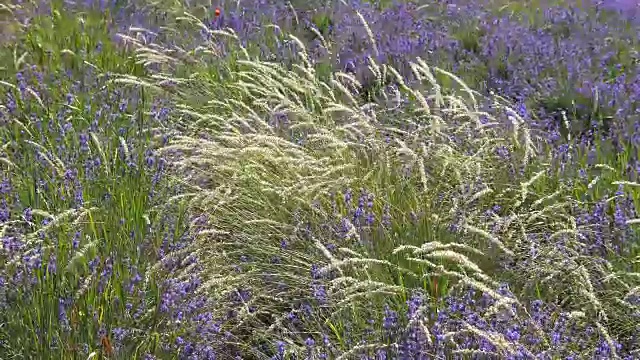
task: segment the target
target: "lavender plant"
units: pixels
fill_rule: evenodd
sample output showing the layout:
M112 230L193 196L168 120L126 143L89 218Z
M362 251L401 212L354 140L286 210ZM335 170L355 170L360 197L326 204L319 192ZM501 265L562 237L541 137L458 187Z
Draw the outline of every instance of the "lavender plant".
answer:
M66 3L6 5L0 8L15 18L9 36L1 38L3 60L0 111L2 147L0 283L0 358L267 359L418 359L445 358L554 359L558 358L633 359L639 355L640 318L637 225L636 75L637 27L626 5L568 1L512 3L504 1L414 2L256 2L132 2Z

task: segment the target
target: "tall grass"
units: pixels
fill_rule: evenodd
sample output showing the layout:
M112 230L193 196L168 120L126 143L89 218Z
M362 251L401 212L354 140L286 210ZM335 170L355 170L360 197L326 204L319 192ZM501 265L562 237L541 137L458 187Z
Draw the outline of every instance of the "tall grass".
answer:
M162 122L160 103L156 103L141 90L126 90L110 84L109 78L113 73L143 74L144 69L134 63L132 55L115 46L108 34L106 20L94 12L62 16L59 2L50 11L30 18L31 24L18 35L20 40L3 49L3 80L0 92L3 100L0 106L2 147L2 230L3 246L0 254L2 287L0 326L0 353L2 358L52 358L87 357L91 354L107 356L111 352L140 354L153 343L153 333L161 321L146 314L158 293L156 282L144 283L142 277L156 260L155 249L162 236L162 227L151 228L163 214L153 209L164 194L162 161L149 152L154 147L153 132ZM122 340L126 334L136 342L125 344Z
M287 353L305 353L304 340L324 335L334 357L389 348L380 326L385 305L400 311L413 291L427 292L433 312L448 292L469 286L496 297L498 307L518 304L526 313L527 305L490 290L508 282L514 293L552 303L563 302L565 311L581 311L616 355L608 327L624 332L634 327L625 315L629 305L611 299L620 290L634 287L620 276L610 276L611 263L582 254L582 229L576 224L573 191L551 172L553 159L535 151L543 146L515 111L498 99L483 99L453 75L420 61L411 64L420 90L407 87L394 69L371 60L371 71L383 84L387 75L399 83L398 97L410 100L394 109L384 108L385 103L365 103L351 95L361 89L357 81L346 73L333 73L327 83L318 80L302 42L292 37L299 46L298 63L291 71L270 63L247 59L238 61L239 70L231 71L228 87L244 102L218 100L213 92L208 105L189 109L188 115L197 119L193 135L181 137L163 151L180 151L183 155L173 163L198 188L189 207L210 217L210 230L191 250L207 252L202 278L216 298L230 297L230 303L218 300L220 316L239 303L231 294L243 291L242 308L229 319L230 330L254 346L251 350L264 355L261 345L282 342L291 346ZM490 341L497 356L506 356L516 350L507 343L468 326L453 333L469 331ZM437 83L435 73L448 76L459 90L446 89ZM350 195L352 189L362 189L360 205L351 204ZM560 290L539 291L551 281L564 284ZM220 86L198 79L198 88ZM592 285L607 276L614 283ZM187 79L178 79L188 90L191 85ZM200 136L204 126L208 129L205 140ZM490 232L487 223L501 228ZM221 111L227 120L216 118ZM274 295L274 287L283 288Z
M90 9L67 17L58 3L15 33L19 40L0 53L12 65L3 69L0 135L3 139L2 238L0 277L0 358L241 358L245 359L352 358L633 358L638 356L639 271L635 216L628 202L638 203L637 184L624 175L628 152L612 157L604 140L596 156L573 138L558 153L506 98L473 90L457 75L418 57L407 62L410 76L373 58L378 44L363 15L359 16L373 50L367 70L380 90L366 98L361 76L316 65L304 40L277 27L265 27L263 44L288 44L285 63L258 56L260 49L229 28L213 30L191 9L172 3L155 29L130 28L115 35L109 19ZM317 31L322 53L330 57L338 51ZM180 34L196 34L187 48L179 45Z

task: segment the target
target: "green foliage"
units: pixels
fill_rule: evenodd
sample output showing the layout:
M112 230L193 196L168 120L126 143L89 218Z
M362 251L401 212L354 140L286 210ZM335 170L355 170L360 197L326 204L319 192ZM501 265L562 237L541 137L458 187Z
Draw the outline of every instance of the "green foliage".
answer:
M572 251L582 246L577 233L591 231L577 220L607 199L602 211L614 219L617 210L613 194L623 189L638 209L640 202L638 175L629 175L627 165L640 156L632 144L617 145L595 133L592 147L570 141L570 162L523 124L515 125L501 98L481 96L467 88L486 90L489 68L506 80L517 57L498 58L479 65L461 55L455 64L418 65L426 78L405 88L388 72L359 87L338 76L329 63L306 64L303 54L292 54L287 65L260 58L262 44L272 48L287 35L265 27L261 44L242 44L231 36L222 41L227 56L219 56L213 46L180 53L168 45L132 47L113 41L111 10L68 13L61 2L54 2L50 13L34 16L28 26L15 30L18 40L0 49L0 98L15 99L15 109L3 103L1 177L11 180L11 196L1 195L17 221L3 224L2 232L25 240L25 254L0 253L0 275L10 277L28 273L24 286L9 290L9 310L0 314L0 358L113 358L142 359L147 352L166 360L180 357L179 340L200 338L199 325L174 318L161 308L170 281L198 275L207 299L206 314L225 321L218 330L226 336L219 349L237 348L247 358L265 358L280 339L286 341L292 354L304 355L306 337L326 335L342 355L354 349L360 341L390 347L392 339L382 338L385 306L401 314L403 327L415 291L426 295L429 314L448 309L446 301L470 283L483 291L507 282L518 299L561 303L571 311L583 311L589 321L602 321L606 335L624 336L631 333L630 315L620 299L637 283L623 276L640 272L638 231L631 227L625 238L637 243L621 244L622 234L613 225L603 231L614 246L626 246L624 255L609 251L600 256L565 254L535 235L558 239ZM556 114L564 138L573 140L595 126L606 133L615 113L575 91L569 78L560 93L530 99L528 105ZM210 3L186 9L175 1L150 4L171 14L166 26L186 32L202 28ZM474 20L457 27L453 35L467 52L479 55L483 34ZM611 81L634 67L633 49L620 49L605 65ZM499 10L536 26L542 21L532 2L507 4ZM311 20L323 36L330 37L334 16L319 11ZM187 263L182 255L198 257L198 266L172 269L166 263ZM559 41L570 35L568 26L548 28ZM243 289L253 296L239 303L230 300ZM402 103L396 104L388 85L398 85ZM159 120L163 101L176 112ZM115 339L119 328L130 331L125 342ZM324 269L335 278L316 277L313 270ZM203 230L194 225L201 215L208 218ZM304 40L315 40L315 34L302 28ZM327 293L324 301L316 294L319 283ZM161 157L171 163L164 169L157 164ZM437 319L425 317L426 328L434 325ZM26 77L30 91L22 89L21 77ZM557 69L558 78L566 78L566 69ZM450 73L457 66L462 80ZM119 1L113 12L128 5ZM297 322L285 322L295 312ZM194 10L190 19L183 10Z
M129 163L145 164L144 149L153 145L149 136L145 112L149 111L149 98L138 91L124 92L118 101L134 100L121 112L103 114L108 96L121 90L100 77L107 73L145 74L144 69L132 59L131 54L113 43L107 31L108 16L93 12L72 15L59 11L54 2L53 16L41 15L34 17L15 45L2 48L0 55L10 66L2 71L3 84L0 94L5 100L9 93L16 101L17 108L6 117L0 131L3 141L3 177L10 180L12 197L8 204L15 211L33 211L33 220L26 215L12 225L4 224L3 232L18 232L18 238L28 244L34 262L40 256L41 265L31 269L23 268L19 257L1 257L3 275L9 278L25 271L24 288L9 289L10 310L2 315L0 358L87 358L92 351L104 355L107 349L101 346L100 330L108 334L116 328L133 326L145 329L134 335L138 343L129 344L120 351L140 358L158 324L150 318L132 319L131 309L144 308L153 302L157 289L154 280L136 288L143 296L135 296L126 289L135 274L144 274L155 261L154 254L145 249L151 239L149 221L156 221L149 195L154 186L158 194L162 193L161 183L152 184L152 174L144 166L134 169ZM12 84L17 75L26 77L33 92L24 92ZM101 129L89 137L88 128ZM122 148L123 142L131 147L128 151ZM7 106L0 109L7 116ZM84 165L96 162L96 167Z

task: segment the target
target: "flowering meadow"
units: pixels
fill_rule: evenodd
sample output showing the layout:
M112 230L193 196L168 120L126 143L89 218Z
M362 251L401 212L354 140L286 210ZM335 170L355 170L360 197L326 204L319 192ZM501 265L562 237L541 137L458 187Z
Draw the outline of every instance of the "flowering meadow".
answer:
M636 0L456 0L278 0L3 1L0 13L0 360L19 359L514 359L640 359L640 90L640 8Z

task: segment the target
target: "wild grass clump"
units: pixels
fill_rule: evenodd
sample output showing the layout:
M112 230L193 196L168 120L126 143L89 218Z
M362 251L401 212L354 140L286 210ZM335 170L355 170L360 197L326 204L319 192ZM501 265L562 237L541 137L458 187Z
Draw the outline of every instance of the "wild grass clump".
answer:
M210 310L223 328L239 340L245 357L325 356L331 358L357 356L439 356L480 353L497 357L590 356L630 354L633 349L633 323L628 317L635 307L621 295L635 283L615 276L615 281L601 282L613 265L584 251L587 230L575 222L577 203L568 187L553 175L552 158L538 152L542 145L517 112L498 96L486 98L468 88L457 76L418 60L410 64L417 82L407 85L397 71L370 58L370 71L382 84L390 77L399 85L385 88L378 101L368 103L358 96L362 84L347 73L332 73L327 82L319 80L301 40L290 38L299 45L298 63L290 68L244 56L230 72L222 91L235 96L222 101L211 91L209 104L181 108L192 125L160 152L174 154L172 164L194 190L182 197L191 211L208 216L208 223L188 250L201 255L203 292L216 299ZM185 98L193 91L206 99L206 89L218 86L198 76L197 85L188 79L174 79ZM589 333L579 345L560 340L565 327ZM447 308L447 303L474 302L482 295L486 304L470 312ZM435 74L445 75L459 86L448 89L437 82ZM563 287L541 292L551 281ZM494 324L496 315L504 325ZM536 299L530 304L519 298ZM233 33L211 32L232 37Z
M514 38L529 40L540 17L532 13L520 20L508 16L509 31L497 32L489 14L472 2L456 8L437 3L428 27L415 14L428 8L414 4L392 4L384 10L372 5L342 3L326 13L264 2L243 13L240 3L213 16L211 4L73 4L76 16L65 16L62 5L3 7L32 20L17 27L0 55L6 62L0 84L1 179L0 184L0 358L262 359L439 358L553 359L562 358L634 359L639 355L640 285L637 231L638 179L627 166L635 157L635 146L621 131L608 133L599 127L584 137L571 131L576 116L563 109L549 133L540 131L548 113L534 114L526 108L559 89L513 103L477 83L478 59L496 59L486 41L512 39L519 49L502 64L488 63L484 75L510 97L539 68L516 71L528 55ZM555 48L579 27L573 21L587 15L547 8L553 24L538 37ZM427 45L449 44L432 56L418 52L421 35L462 14L481 14L481 26L452 21L453 34L438 32ZM524 90L544 88L542 81ZM495 12L511 11L513 3ZM345 36L358 33L363 41Z

